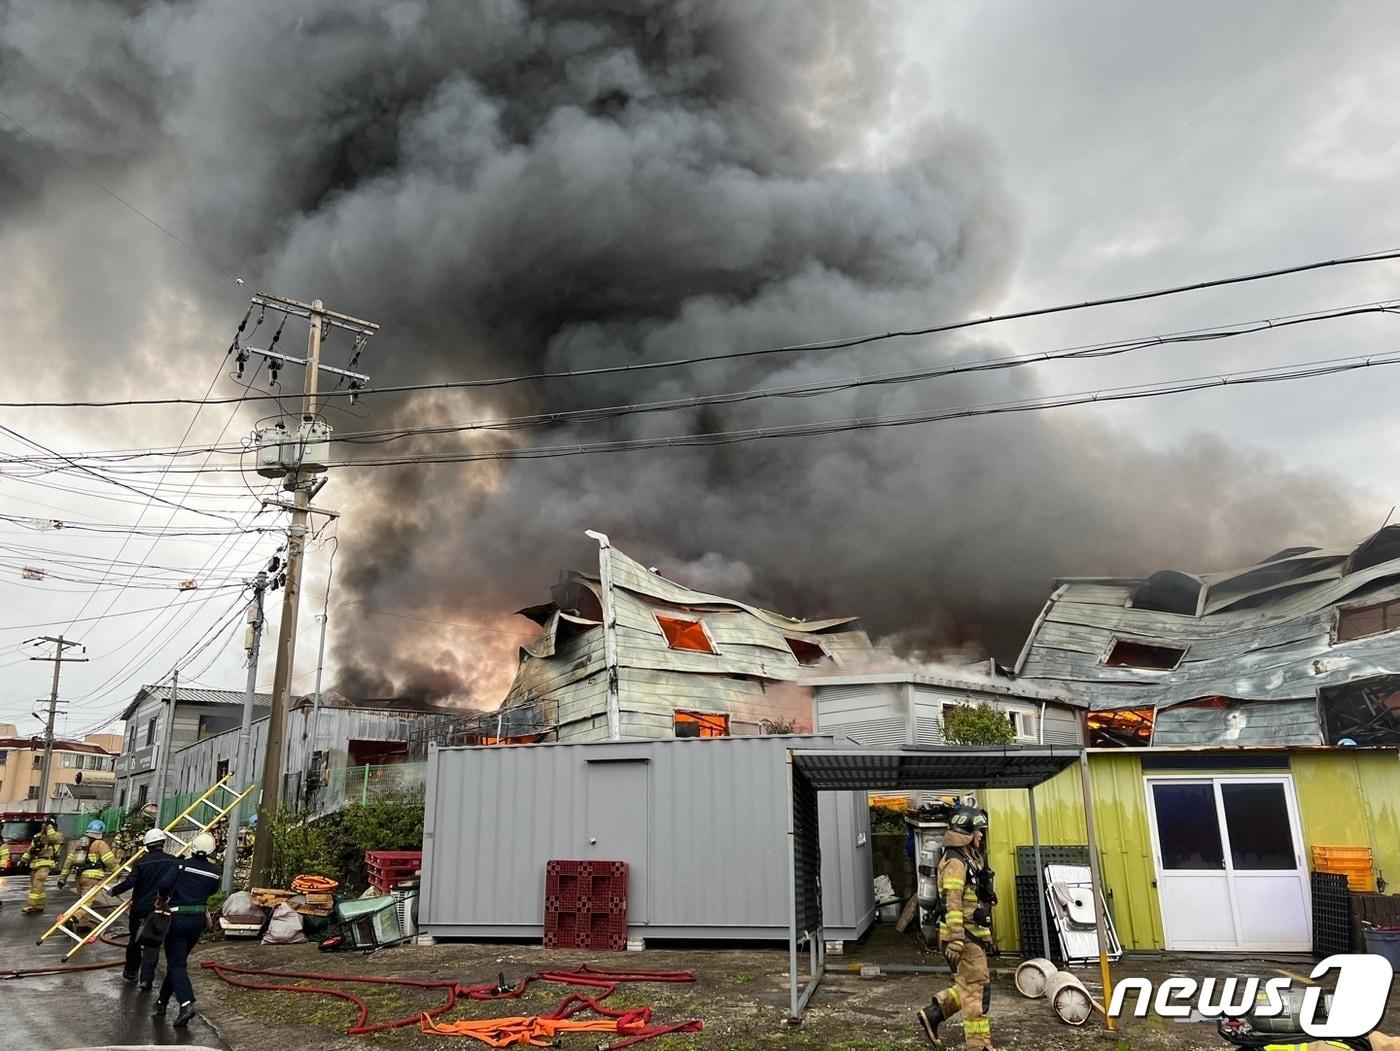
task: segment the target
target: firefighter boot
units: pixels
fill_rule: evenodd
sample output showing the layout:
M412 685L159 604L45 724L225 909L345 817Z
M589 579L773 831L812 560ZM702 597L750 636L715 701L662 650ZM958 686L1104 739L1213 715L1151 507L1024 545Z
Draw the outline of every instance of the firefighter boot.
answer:
M917 1017L922 1029L934 1048L942 1048L943 1044L938 1035L938 1027L944 1020L944 1015L938 1000L934 999L927 1007L920 1009L917 1013Z

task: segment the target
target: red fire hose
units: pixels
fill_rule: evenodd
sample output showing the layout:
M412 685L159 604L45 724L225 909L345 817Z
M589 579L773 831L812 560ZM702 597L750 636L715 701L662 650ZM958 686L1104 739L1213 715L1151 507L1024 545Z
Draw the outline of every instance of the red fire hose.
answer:
M508 988L488 982L467 986L452 980L431 980L344 975L239 967L212 960L202 961L200 965L231 986L255 990L329 995L353 1004L358 1008L358 1020L345 1030L348 1035L369 1034L418 1024L424 1031L454 1035L451 1022L439 1028L432 1021L451 1010L460 998L478 1001L494 1001L520 998L535 981L587 987L600 991L593 996L573 992L564 998L551 1014L540 1017L560 1022L588 1009L617 1022L615 1030L624 1038L607 1046L614 1049L629 1047L645 1040L671 1033L700 1031L703 1024L699 1019L664 1025L652 1025L650 1007L621 1010L608 1009L601 1003L623 983L687 983L695 980L692 972L607 971L585 964L574 970L545 970L524 977ZM445 998L441 1005L406 1017L372 1024L368 1021L369 1008L365 1001L354 993L335 988L253 981L234 976L251 976L310 981L396 986L441 991Z
M71 965L58 965L46 968L12 969L0 970L0 980L11 980L53 974L76 973L110 968L125 964L124 958L117 958L110 961ZM98 939L105 944L118 948L126 949L125 943L113 941L102 934Z

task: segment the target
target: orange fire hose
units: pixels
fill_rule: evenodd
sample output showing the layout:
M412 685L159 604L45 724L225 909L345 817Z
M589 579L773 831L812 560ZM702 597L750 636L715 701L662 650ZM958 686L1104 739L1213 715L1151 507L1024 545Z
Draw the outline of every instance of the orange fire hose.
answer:
M369 1034L417 1024L424 1033L467 1036L493 1047L531 1046L548 1047L553 1038L547 1032L614 1032L623 1038L607 1046L619 1050L663 1034L701 1031L703 1024L698 1018L671 1024L653 1024L651 1007L613 1010L600 1003L624 983L689 983L695 980L692 972L606 971L584 964L574 970L542 971L526 976L510 987L490 982L467 986L454 981L343 975L240 967L206 959L201 965L229 985L244 989L329 995L357 1006L358 1019L344 1031L349 1035ZM599 990L595 996L571 993L548 1015L437 1023L433 1021L453 1008L460 998L484 1002L520 998L535 981L572 985ZM280 978L291 980L383 985L442 991L446 999L439 1007L404 1018L370 1024L367 1005L363 998L342 989L247 980L249 976ZM572 1017L588 1009L601 1016L595 1020L578 1020Z

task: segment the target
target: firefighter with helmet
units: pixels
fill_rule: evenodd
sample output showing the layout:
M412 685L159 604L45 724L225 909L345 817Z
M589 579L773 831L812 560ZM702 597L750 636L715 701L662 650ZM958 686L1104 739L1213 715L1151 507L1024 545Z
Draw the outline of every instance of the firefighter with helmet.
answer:
M186 1027L196 1014L194 990L188 974L187 957L206 927L207 899L220 887L221 873L209 860L208 855L215 850L214 837L208 832L201 832L190 841L190 857L177 860L165 870L158 883L160 898L155 908L167 907L172 916L164 944L167 971L159 990L153 1013L158 1019L164 1016L172 995L178 999L180 1010L172 1023L177 1027Z
M84 835L79 838L66 857L58 878L57 885L60 890L64 888L70 872L76 869L79 896L96 886L119 866L116 855L105 839L105 824L99 820L93 820L87 825ZM73 920L78 931L91 928L92 924L91 918L85 913Z
M46 902L47 880L50 872L58 863L63 853L64 837L58 832L56 819L50 816L43 819L40 831L34 835L29 848L22 857L22 862L30 867L30 886L25 905L21 910L22 914L31 915L43 912Z
M955 975L954 985L937 994L929 1005L916 1013L922 1029L935 1047L943 1047L937 1032L941 1022L961 1013L965 1047L971 1051L992 1051L989 1016L990 989L987 950L990 943L991 906L996 903L991 870L987 867L984 854L988 821L985 812L965 805L955 812L944 835L936 879L943 911L939 926L939 942Z

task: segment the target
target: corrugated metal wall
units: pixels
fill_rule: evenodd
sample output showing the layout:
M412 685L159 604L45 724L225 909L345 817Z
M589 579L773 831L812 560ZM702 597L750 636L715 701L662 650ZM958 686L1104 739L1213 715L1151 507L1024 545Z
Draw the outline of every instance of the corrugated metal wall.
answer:
M1306 848L1321 846L1370 846L1376 869L1389 874L1390 884L1400 884L1400 757L1394 751L1380 752L1295 752L1290 758Z
M421 924L426 932L445 937L542 936L545 864L552 859L592 858L627 861L634 868L629 933L644 938L786 938L789 915L787 748L832 747L826 737L756 737L703 740L567 743L497 748L436 748L430 751ZM867 808L858 793L821 793L823 910L830 939L858 937L874 918ZM611 803L630 783L643 798L612 809Z
M1091 780L1104 883L1115 925L1125 949L1159 949L1164 945L1159 902L1153 883L1155 876L1141 764L1137 754L1092 753ZM1006 948L1018 947L1014 876L1016 871L1015 846L1032 844L1027 793L1019 790L995 790L982 793L981 803L988 809L991 828L991 866L998 874L999 905L993 911L999 943ZM1084 844L1086 839L1079 768L1073 766L1035 790L1041 844Z

